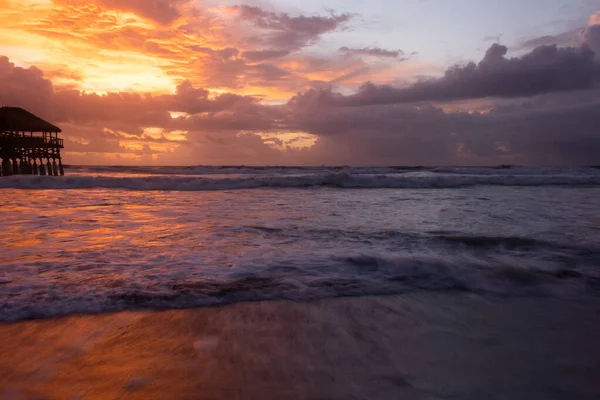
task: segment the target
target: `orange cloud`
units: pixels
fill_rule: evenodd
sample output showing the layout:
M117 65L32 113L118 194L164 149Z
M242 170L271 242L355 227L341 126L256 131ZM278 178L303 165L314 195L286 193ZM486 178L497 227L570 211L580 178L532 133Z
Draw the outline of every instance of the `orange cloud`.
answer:
M386 83L419 67L374 49L319 55L314 46L326 35L341 29L352 21L352 15L336 13L306 16L249 6L202 8L200 2L186 0L0 0L0 97L0 103L22 106L64 128L70 162L89 159L100 164L104 156L116 162L161 162L198 157L216 162L234 162L240 154L260 164L260 157L282 163L301 148L308 148L318 143L317 137L295 127L285 104L291 97L310 88L331 85L350 91L366 81ZM373 58L374 53L387 56Z
M214 89L225 89L244 94L256 95L271 101L282 101L295 93L308 87L311 80L326 78L285 68L285 57L317 42L321 36L333 31L351 19L347 14L333 14L326 16L296 16L249 6L208 8L202 9L189 0L33 0L19 1L3 0L3 11L0 16L0 53L21 64L43 66L57 86L63 85L93 92L125 91L171 93L176 85L187 80L198 86ZM347 73L347 66L338 72ZM327 78L334 77L337 73L333 72Z

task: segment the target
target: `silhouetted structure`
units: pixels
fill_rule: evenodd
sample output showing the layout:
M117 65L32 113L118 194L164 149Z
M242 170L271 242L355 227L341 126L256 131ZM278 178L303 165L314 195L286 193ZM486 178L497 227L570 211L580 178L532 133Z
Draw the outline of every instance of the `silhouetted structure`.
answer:
M15 174L50 175L56 176L64 174L60 153L60 149L64 148L62 139L57 136L62 130L21 108L15 107L0 107L0 176L7 176Z

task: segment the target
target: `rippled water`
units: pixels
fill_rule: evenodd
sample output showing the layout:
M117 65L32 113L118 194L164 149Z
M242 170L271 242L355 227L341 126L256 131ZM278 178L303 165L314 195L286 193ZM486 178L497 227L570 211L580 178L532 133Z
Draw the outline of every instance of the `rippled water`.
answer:
M233 168L197 167L181 169L72 168L66 177L14 177L0 179L0 320L10 320L79 312L90 312L149 307L170 308L278 298L305 299L350 295L396 293L418 290L470 291L508 295L563 296L597 291L600 286L600 171L593 169L341 169ZM370 182L368 190L347 182ZM413 185L388 184L411 181ZM312 184L289 185L292 181Z

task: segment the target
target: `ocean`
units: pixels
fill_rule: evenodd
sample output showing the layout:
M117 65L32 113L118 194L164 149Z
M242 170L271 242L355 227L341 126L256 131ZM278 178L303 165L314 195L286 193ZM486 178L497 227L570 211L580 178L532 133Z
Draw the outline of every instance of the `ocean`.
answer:
M173 309L270 300L306 301L339 297L435 292L454 294L471 293L504 298L528 297L561 299L600 293L600 169L511 167L486 168L328 167L102 167L70 166L65 177L16 176L0 178L0 321L13 321L82 313L95 313L124 310Z

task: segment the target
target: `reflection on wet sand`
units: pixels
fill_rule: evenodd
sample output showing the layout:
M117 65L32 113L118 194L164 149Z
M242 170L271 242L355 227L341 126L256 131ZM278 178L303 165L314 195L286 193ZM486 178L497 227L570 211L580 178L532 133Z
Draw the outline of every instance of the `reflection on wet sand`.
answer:
M0 325L0 398L21 399L400 399L591 399L600 397L600 387L597 383L597 361L600 355L595 336L599 330L598 299L490 299L469 295L422 295L413 295L329 300L310 303L275 302L238 304L225 307L177 311L76 316Z

